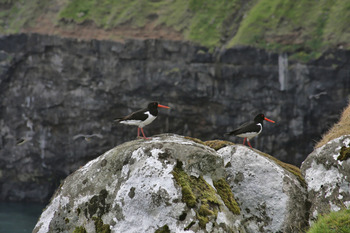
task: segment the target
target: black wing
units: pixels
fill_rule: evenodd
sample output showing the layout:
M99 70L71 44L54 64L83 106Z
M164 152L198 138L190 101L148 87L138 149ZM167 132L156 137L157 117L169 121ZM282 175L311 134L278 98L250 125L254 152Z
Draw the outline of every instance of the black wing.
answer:
M232 131L226 134L231 135L238 135L243 133L252 132L259 132L261 128L261 127L254 122L250 122L246 123L242 125L236 129L235 129Z
M131 120L138 120L143 121L147 119L148 117L148 115L144 113L149 110L146 109L142 109L142 110L137 111L130 114L124 117L120 117L115 119L115 121L120 122L120 121Z

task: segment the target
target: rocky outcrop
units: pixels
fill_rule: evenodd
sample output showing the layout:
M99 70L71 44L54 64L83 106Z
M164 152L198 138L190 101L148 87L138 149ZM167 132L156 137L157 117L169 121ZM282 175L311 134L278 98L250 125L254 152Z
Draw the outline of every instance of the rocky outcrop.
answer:
M113 232L258 232L298 232L304 225L305 210L301 207L306 198L304 187L298 177L277 164L274 160L244 146L229 146L217 151L209 147L178 135L160 135L148 140L135 140L123 144L94 159L65 179L42 214L33 232L37 233L52 232L68 232L79 231L96 232L98 228Z
M249 47L243 47L211 52L206 48L186 42L154 40L130 40L123 43L96 40L86 41L33 34L20 34L0 37L0 200L47 201L62 179L81 166L110 148L136 137L136 129L128 126L111 124L114 118L145 106L152 99L171 106L170 111L161 111L157 120L145 129L147 136L167 132L200 138L204 140L222 138L224 133L261 112L278 123L265 126L263 134L252 141L255 148L274 155L283 161L299 165L312 150L313 144L327 127L337 119L339 110L343 108L350 92L349 73L349 51L340 50L328 52L318 60L303 64L288 60L288 54L280 55ZM241 143L241 139L232 137L233 141Z
M301 232L308 225L306 219L308 211L307 206L307 198L306 185L303 178L296 167L281 162L268 155L256 150L252 150L244 146L236 145L238 146L229 146L219 150L218 153L224 160L227 175L226 179L234 193L237 201L241 209L241 213L244 217L241 223L244 225L248 232Z
M350 135L345 135L330 141L310 154L302 164L301 169L308 186L308 198L311 205L310 210L309 222L312 224L320 214L324 214L333 211L337 211L344 208L348 208L350 205L350 141Z

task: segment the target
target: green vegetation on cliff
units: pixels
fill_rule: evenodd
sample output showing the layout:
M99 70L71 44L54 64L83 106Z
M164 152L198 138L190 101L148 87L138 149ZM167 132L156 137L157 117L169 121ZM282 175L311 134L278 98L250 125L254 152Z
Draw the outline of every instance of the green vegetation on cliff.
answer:
M317 57L327 49L340 47L350 49L350 29L348 23L350 16L350 0L321 0L317 1L301 0L249 0L245 1L233 0L211 0L207 1L191 0L57 0L0 0L0 33L13 33L21 31L30 31L37 27L44 28L41 22L46 21L51 23L50 30L60 30L59 33L73 27L77 30L87 24L104 31L108 34L123 27L132 30L147 29L150 24L152 29L159 28L176 32L184 39L192 41L211 48L224 46L229 47L240 45L248 45L280 52L287 52L294 53L296 58L306 60Z
M326 215L320 216L316 223L313 224L311 228L306 232L309 233L331 233L346 232L350 232L350 209L346 209L336 212L332 212Z
M105 29L110 29L127 24L133 28L145 27L147 24L164 25L182 33L186 39L197 42L210 47L220 45L220 39L224 30L224 22L231 14L239 9L238 0L227 1L225 0L207 1L193 0L162 1L140 0L91 0L87 1L83 0L73 0L66 5L60 12L58 16L61 21L70 22L81 23L88 20L93 21L96 25Z
M259 0L251 9L243 20L237 33L229 42L229 46L239 45L251 45L263 48L289 52L299 51L298 54L299 57L313 58L318 57L327 48L341 46L349 48L350 30L348 22L350 15L350 0L322 0L318 1L298 0L294 1L276 0Z

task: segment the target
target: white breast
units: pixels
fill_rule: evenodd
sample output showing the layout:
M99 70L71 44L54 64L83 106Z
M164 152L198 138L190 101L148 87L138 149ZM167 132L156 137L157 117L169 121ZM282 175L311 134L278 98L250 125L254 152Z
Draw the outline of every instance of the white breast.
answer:
M139 127L142 128L147 125L154 121L156 118L156 116L154 116L151 114L150 113L149 111L148 111L144 113L148 115L148 118L144 121L139 124Z

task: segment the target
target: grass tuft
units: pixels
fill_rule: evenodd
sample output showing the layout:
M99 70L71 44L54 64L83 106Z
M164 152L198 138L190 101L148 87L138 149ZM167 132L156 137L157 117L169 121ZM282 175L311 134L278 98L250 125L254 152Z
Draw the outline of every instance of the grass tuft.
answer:
M336 212L332 212L328 214L320 216L316 223L315 222L307 232L308 233L329 233L350 232L350 209L346 209Z
M330 141L339 137L350 134L350 103L343 111L340 118L339 122L334 125L327 133L323 135L321 140L316 144L315 148L318 148L324 145Z

